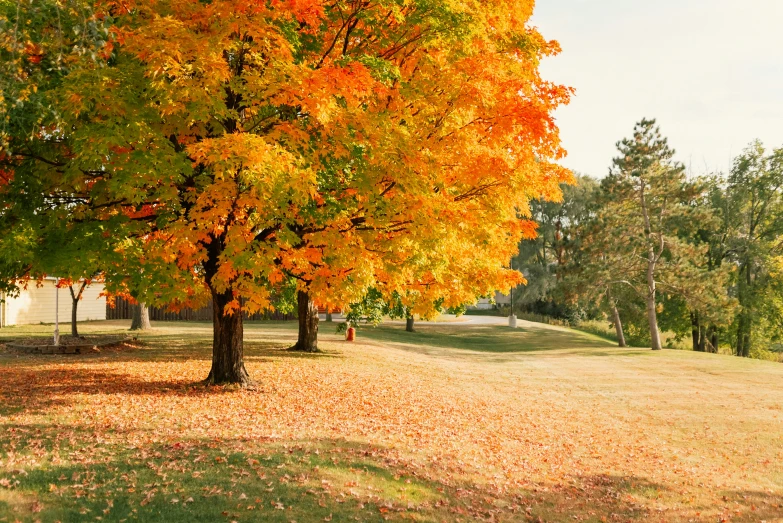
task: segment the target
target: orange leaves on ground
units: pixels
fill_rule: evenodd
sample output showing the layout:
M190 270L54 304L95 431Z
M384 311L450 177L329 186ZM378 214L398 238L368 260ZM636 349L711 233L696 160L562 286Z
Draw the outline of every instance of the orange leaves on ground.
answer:
M161 325L161 340L134 353L120 351L62 359L31 357L5 359L0 399L5 406L3 444L10 448L0 464L0 488L12 488L20 471L77 464L88 472L128 458L169 477L149 486L118 474L96 481L88 474L56 482L57 504L79 492L82 498L106 484L113 496L149 502L174 499L252 504L233 483L247 472L276 500L277 490L296 483L323 495L324 502L358 500L395 515L410 502L421 511L434 510L432 520L451 520L457 507L473 520L490 509L496 521L514 521L531 515L556 522L578 514L588 520L713 521L731 512L734 521L775 520L783 500L774 487L778 470L781 391L773 386L782 374L773 364L738 373L736 360L632 350L608 355L609 345L561 328L530 328L515 334L488 326L418 326L428 346L396 334L403 326L386 327L349 345L328 334L321 342L326 357L294 357L283 349L295 340L295 332L276 325L246 327L247 367L259 383L256 391L193 387L209 369L208 330L199 325ZM190 478L206 481L223 474L231 479L224 485L203 484L203 492L165 492L177 469ZM662 382L675 384L687 394L658 397ZM748 405L741 392L751 386L758 395L758 404ZM694 381L691 358L709 370ZM269 459L277 454L294 457L281 468ZM702 393L721 386L729 392L717 396ZM390 483L391 477L402 475L413 482ZM302 478L290 470L303 462Z

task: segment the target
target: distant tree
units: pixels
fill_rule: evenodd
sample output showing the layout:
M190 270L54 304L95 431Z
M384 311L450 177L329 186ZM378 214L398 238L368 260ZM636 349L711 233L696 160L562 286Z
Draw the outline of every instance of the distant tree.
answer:
M574 184L562 184L562 201L533 200L530 205L531 217L538 225L536 237L520 241L519 252L514 260L514 268L522 272L527 280L526 284L515 289L515 308L528 312L540 313L568 319L570 306L560 296L558 284L563 278L565 268L571 261L578 244L578 229L589 219L594 211L596 197L599 186L596 180L583 174L575 177Z
M736 158L730 174L687 179L683 166L673 160L673 152L652 119L637 123L632 137L617 143L620 154L614 161L608 177L601 182L600 190L590 190L590 182L580 177L574 187L564 187L562 203L531 201L531 214L539 224L538 237L521 242L516 262L530 282L515 293L515 302L538 312L564 318L607 315L614 327L619 343L649 343L655 348L660 347L660 331L670 332L676 342L690 335L693 351L718 352L721 342L729 342L737 356L761 355L783 339L783 148L769 152L757 141Z
M350 325L358 325L362 323L373 325L378 325L387 317L391 319L406 319L406 332L414 332L413 303L416 297L410 293L403 297L400 293L395 291L385 294L376 288L371 288L362 299L349 305L345 316L346 322L340 326L341 330Z
M638 285L639 261L635 256L628 256L626 252L616 247L616 239L612 232L610 223L613 216L605 211L606 194L595 193L592 204L593 214L572 230L571 256L562 269L563 277L559 285L559 294L565 301L578 304L582 308L596 307L608 316L614 327L619 346L623 348L627 344L621 309L625 314L627 319L638 316L635 304L639 297L635 290ZM630 278L633 274L634 285L630 285ZM619 275L623 275L627 279L619 280Z
M692 226L705 210L689 205L700 188L686 181L684 167L673 160L674 152L660 132L655 120L644 119L635 125L633 136L617 143L619 155L614 159L609 175L601 182L605 201L598 214L606 235L605 243L590 245L593 250L600 244L604 248L595 260L610 260L607 266L608 285L622 284L631 289L644 301L652 350L662 349L658 317L660 305L658 298L659 287L672 294L687 295L697 288L693 280L704 277L698 264L693 262L703 254L693 244L683 239L683 230Z
M71 333L72 337L79 337L77 320L78 318L78 306L80 301L82 300L85 289L100 278L101 279L101 275L98 273L91 278L83 278L75 282L69 280L62 283L67 283L72 302L71 325Z
M403 292L393 291L386 293L377 288L371 288L362 300L353 303L348 306L345 314L346 322L338 326L338 331L342 331L349 325L358 325L362 323L370 325L379 325L386 317L393 320L405 319L405 331L414 332L415 321L414 316L420 311L420 318L431 319L441 312L450 314L463 315L468 308L464 305L444 307L445 299L438 299L433 303L425 302L424 306L421 306L422 296L414 291Z
M687 326L691 334L693 351L718 352L720 332L725 330L730 324L735 313L736 301L730 296L729 287L733 265L725 263L729 260L730 252L728 243L731 227L727 211L724 182L720 176L712 176L693 182L700 187L700 191L694 191L690 205L695 211L687 217L692 222L681 228L683 238L696 246L697 252L692 262L699 268L683 296L669 300L671 304L670 309L676 309L672 302L678 299L682 306L683 312L687 310ZM668 325L673 328L674 321L670 321ZM674 318L673 313L668 316Z
M749 357L752 349L763 341L779 337L783 327L779 275L780 259L783 251L783 148L768 153L759 141L750 144L735 160L725 186L726 238L727 253L737 266L735 282L735 293L739 303L739 309L734 325L734 351L737 356ZM767 326L766 332L756 332L762 326Z

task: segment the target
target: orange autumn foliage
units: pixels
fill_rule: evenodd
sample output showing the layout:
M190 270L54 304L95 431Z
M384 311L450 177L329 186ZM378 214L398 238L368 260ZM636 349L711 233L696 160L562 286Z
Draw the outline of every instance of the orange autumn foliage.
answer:
M520 280L504 267L520 239L535 234L532 225L523 220L530 197L559 198L558 184L569 179L567 171L550 162L562 156L551 111L568 99L569 90L540 80L536 69L540 56L557 51L556 43L546 42L525 24L532 8L529 2L479 2L449 6L451 15L469 18L471 23L449 26L425 16L427 3L391 8L391 4L285 2L260 5L252 3L172 1L123 6L134 11L117 30L125 51L138 59L153 88L150 98L160 110L162 133L174 136L195 170L208 171L210 182L192 192L187 218L172 223L147 245L162 260L175 256L180 267L197 267L207 256L203 245L223 237L222 265L210 285L252 298L245 307L260 308L272 305L264 298L267 284L291 275L319 301L339 305L357 298L378 278L394 286L413 283L463 302ZM298 24L296 39L280 29L286 24ZM479 31L491 24L494 32Z
M219 310L216 321L239 310L271 309L276 286L292 280L317 302L339 306L359 299L371 285L417 291L422 314L443 298L446 304L461 304L520 282L521 276L505 268L520 239L535 235L535 225L527 220L531 198L559 199L559 185L572 179L569 172L555 163L564 155L551 112L569 99L572 90L545 81L538 74L539 59L560 50L527 25L533 6L532 0L365 2L180 0L128 1L98 4L113 17L106 64L77 66L50 95L63 117L55 124L65 137L53 146L58 158L50 166L38 165L36 174L52 192L69 192L67 219L102 224L116 235L115 253L122 259L107 271L107 285L119 293L133 288L149 304L193 305L211 296Z

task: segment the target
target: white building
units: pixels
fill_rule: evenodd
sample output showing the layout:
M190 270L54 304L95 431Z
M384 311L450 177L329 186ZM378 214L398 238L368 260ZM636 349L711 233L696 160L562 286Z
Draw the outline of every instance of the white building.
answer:
M47 278L39 284L35 282L30 282L27 289L21 290L18 297L0 296L0 327L15 325L50 323L55 323L55 302L59 301L59 322L65 324L71 322L72 299L68 288L55 289L55 278ZM106 298L100 295L104 290L104 285L100 283L94 283L85 288L77 309L77 321L106 320ZM56 299L56 293L59 293L59 300Z
M494 298L494 303L488 298L483 298L479 299L475 305L469 307L469 309L476 309L483 310L492 309L497 306L506 305L510 305L510 296L503 294L496 290Z

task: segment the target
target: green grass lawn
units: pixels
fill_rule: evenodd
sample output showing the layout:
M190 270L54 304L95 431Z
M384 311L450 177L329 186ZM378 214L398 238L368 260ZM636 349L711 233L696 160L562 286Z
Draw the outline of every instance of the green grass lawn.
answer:
M156 323L154 331L140 335L140 344L85 355L31 356L0 352L0 521L481 521L783 521L783 366L775 363L672 350L619 349L600 337L566 329L532 325L516 330L492 325L417 324L415 333L406 333L400 323L360 330L356 343L344 342L328 323L321 323L321 355L299 355L283 350L295 342L295 324L283 322L247 323L245 332L247 368L259 386L254 390L200 387L210 368L211 326L203 323ZM51 325L0 329L0 341L50 333ZM96 322L80 325L82 333L126 333L127 322Z

